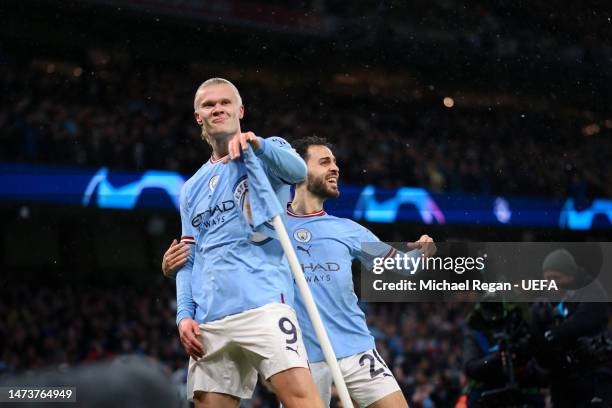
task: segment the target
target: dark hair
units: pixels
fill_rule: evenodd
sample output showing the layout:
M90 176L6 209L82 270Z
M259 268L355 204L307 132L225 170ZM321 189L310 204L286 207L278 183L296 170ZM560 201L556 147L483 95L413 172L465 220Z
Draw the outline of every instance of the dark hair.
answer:
M324 146L333 151L333 145L325 138L314 135L297 139L291 142L292 146L301 157L306 161L308 160L308 147L315 145L319 146Z

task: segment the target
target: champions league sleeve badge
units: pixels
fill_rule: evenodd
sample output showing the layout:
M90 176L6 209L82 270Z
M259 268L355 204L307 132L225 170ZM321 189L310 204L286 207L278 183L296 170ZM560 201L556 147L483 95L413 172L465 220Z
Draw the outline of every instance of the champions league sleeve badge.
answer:
M242 213L250 228L253 229L253 220L249 196L248 179L246 175L240 178L233 189L233 197L235 202ZM269 223L264 223L265 231L251 231L250 239L254 244L261 245L267 243L274 237L276 237L274 227Z

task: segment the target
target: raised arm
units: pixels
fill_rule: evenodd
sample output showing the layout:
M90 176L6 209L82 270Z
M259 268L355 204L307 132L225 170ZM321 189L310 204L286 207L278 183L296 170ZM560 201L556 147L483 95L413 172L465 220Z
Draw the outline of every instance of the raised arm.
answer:
M279 137L272 137L265 139L257 136L252 132L246 132L236 135L228 144L228 156L224 158L224 163L240 157L240 150L246 150L249 143L253 148L256 155L263 163L267 174L273 184L281 183L291 185L295 184L301 181L306 177L307 169L306 165L302 158L298 155L288 142Z
M282 182L291 185L300 182L306 177L307 169L306 165L302 158L298 155L288 142L279 137L271 137L266 139L259 138L259 148L255 152L257 156L264 163L268 170Z
M355 231L350 235L354 237L352 240L351 249L354 258L357 259L368 269L374 270L375 266L380 264L381 261L386 258L393 258L398 255L405 259L415 258L415 262L406 261L406 268L392 271L398 274L408 276L418 272L419 268L414 269L413 266L421 264L418 258L431 256L435 254L436 248L432 238L426 235L422 235L418 241L406 244L410 251L406 252L402 252L383 242L375 235L372 232L358 224L354 223Z

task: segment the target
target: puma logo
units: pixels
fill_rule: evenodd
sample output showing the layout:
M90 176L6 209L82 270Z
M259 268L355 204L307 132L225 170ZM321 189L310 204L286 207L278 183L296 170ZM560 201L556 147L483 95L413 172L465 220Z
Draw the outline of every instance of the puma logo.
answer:
M311 256L310 252L311 246L308 246L308 248L306 248L302 246L298 245L297 248L297 250L300 250L307 253L310 257Z
M299 354L297 350L298 347L297 347L294 349L288 346L286 346L286 350L290 350L294 352L299 356Z

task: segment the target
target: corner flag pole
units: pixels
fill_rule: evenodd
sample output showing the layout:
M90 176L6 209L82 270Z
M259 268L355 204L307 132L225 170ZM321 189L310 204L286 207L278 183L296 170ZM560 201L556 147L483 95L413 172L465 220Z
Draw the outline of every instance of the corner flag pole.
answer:
M352 408L353 405L346 386L328 336L321 320L321 318L312 296L296 254L290 241L287 232L280 215L275 215L271 221L276 231L281 244L287 258L307 311L327 362L331 370L332 376L342 403L344 408Z

